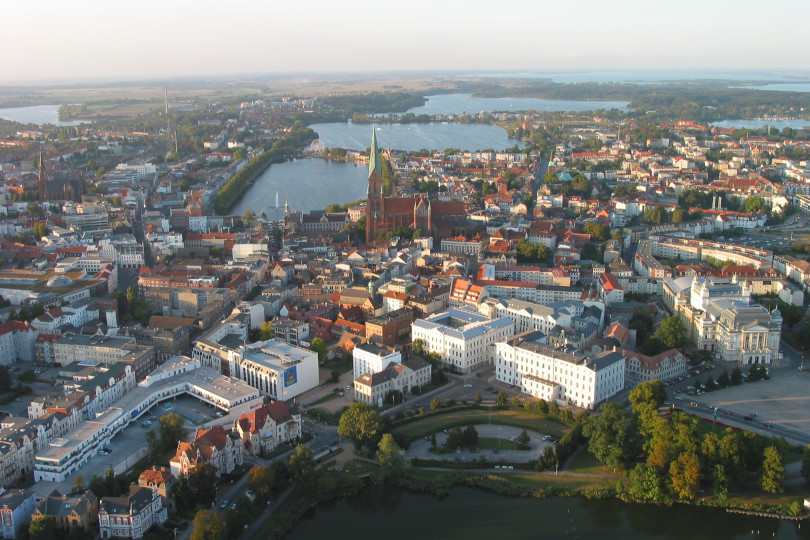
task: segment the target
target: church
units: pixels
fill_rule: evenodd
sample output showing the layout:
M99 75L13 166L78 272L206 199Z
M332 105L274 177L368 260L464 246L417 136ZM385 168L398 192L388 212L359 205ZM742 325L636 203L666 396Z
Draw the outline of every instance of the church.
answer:
M423 236L447 236L473 234L477 227L468 222L466 208L463 202L431 200L428 194L422 194L412 197L385 197L383 193L382 176L382 164L378 148L375 129L372 134L371 148L369 158L369 167L366 222L366 243L370 244L377 240L379 235L392 231L398 227L406 227L416 230L421 230Z

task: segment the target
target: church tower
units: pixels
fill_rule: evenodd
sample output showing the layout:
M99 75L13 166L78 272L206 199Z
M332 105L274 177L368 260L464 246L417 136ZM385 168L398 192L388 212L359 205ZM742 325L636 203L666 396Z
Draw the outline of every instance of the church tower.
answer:
M378 224L385 222L385 215L383 191L382 187L381 162L376 136L376 128L373 128L371 146L369 158L369 170L367 196L366 229L366 243L370 243L376 240L378 232Z

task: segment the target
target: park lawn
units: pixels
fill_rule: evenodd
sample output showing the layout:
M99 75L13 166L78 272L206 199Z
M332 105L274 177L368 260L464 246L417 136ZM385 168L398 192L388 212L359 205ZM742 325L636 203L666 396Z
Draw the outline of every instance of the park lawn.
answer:
M730 493L727 499L730 506L738 505L759 504L769 506L785 505L797 500L802 500L806 495L806 491L803 486L785 486L785 492L778 494L767 494L757 487L750 486L738 489Z
M626 475L620 470L614 472L612 468L602 465L590 452L583 448L573 459L567 471L579 474L587 474L605 476L614 476L620 479Z
M609 478L600 478L568 476L563 474L555 475L554 472L542 473L544 474L532 473L525 473L507 474L497 475L511 482L521 485L537 487L546 487L564 490L569 489L583 490L586 489L608 489L612 490L616 488L616 480Z
M318 408L312 408L305 411L305 414L312 418L324 423L332 425L337 425L340 418L340 413L334 414L329 412L324 409Z
M529 430L559 437L570 431L570 427L549 416L542 416L516 409L501 409L492 411L491 417L488 409L478 408L480 409L467 409L450 411L446 413L428 416L422 419L418 418L413 421L392 429L393 432L411 439L424 437L445 429L490 423L494 424L515 426Z
M309 406L313 406L322 404L337 398L338 397L337 393L333 392L330 392L330 393L315 401L310 404L309 405Z

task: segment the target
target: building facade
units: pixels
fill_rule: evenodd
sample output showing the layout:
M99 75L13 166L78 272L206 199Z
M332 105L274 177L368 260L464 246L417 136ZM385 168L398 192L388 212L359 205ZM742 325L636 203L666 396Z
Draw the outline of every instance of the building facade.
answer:
M522 392L547 401L558 401L584 408L592 408L623 389L625 384L625 356L615 351L601 353L595 356L589 356L562 348L554 348L541 342L542 334L538 332L527 332L495 344L495 375L499 381L518 386Z

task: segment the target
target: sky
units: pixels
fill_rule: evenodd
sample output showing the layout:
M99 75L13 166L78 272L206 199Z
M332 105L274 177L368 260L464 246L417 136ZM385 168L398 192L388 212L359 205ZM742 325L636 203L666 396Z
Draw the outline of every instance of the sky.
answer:
M37 2L14 0L4 2L0 49L0 85L91 80L110 80L240 74L331 72L502 70L542 71L594 69L643 70L810 70L810 43L805 26L810 18L810 3L806 0L682 0L675 2L628 0L413 0L394 2L355 0L262 1L156 0L41 0Z

